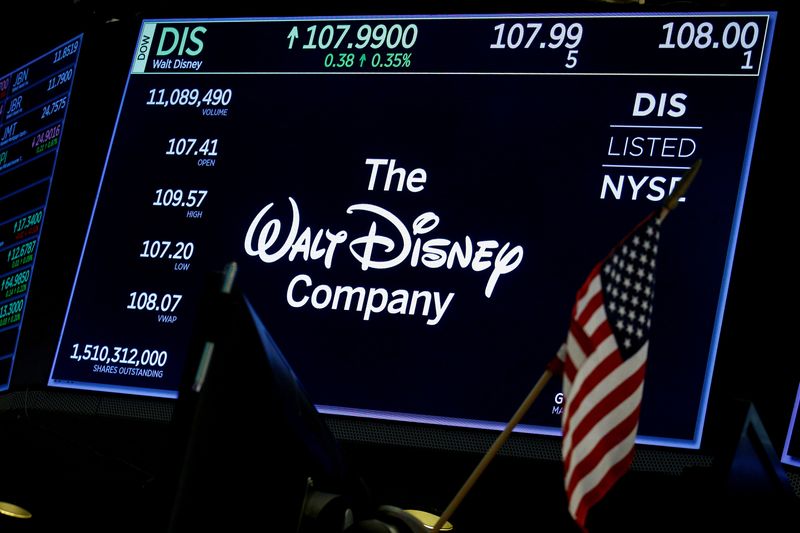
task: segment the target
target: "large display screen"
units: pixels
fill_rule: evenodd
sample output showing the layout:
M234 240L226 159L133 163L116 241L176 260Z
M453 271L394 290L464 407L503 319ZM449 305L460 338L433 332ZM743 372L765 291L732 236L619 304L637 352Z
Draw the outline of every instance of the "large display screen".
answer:
M39 57L7 73L0 74L0 392L8 389L34 270L42 227L44 223L53 174L64 129L65 118L82 38L78 36Z
M323 413L479 428L501 428L564 340L576 292L595 263L647 213L660 206L694 161L703 158L701 174L662 230L650 348L638 442L693 448L700 443L776 14L772 13L608 14L153 20L143 22L49 382L52 386L175 398L204 277L232 260L239 264L238 282ZM561 398L556 379L517 430L537 434L559 434Z

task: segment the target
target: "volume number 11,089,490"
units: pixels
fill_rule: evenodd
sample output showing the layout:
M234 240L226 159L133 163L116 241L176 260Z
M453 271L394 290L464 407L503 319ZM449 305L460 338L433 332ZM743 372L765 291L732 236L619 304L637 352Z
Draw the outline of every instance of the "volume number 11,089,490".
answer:
M164 107L177 106L199 107L204 106L225 106L229 105L232 99L232 89L223 89L219 88L209 89L202 93L200 89L176 88L171 90L160 88L149 90L149 96L146 101L146 105L152 105Z

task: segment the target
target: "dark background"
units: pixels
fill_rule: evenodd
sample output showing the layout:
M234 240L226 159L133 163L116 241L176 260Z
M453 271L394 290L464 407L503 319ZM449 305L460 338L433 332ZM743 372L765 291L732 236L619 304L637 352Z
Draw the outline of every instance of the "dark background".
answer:
M47 218L64 222L46 226L28 306L12 389L4 399L2 451L7 469L0 484L0 497L32 509L35 519L18 527L41 531L68 524L82 524L86 529L151 527L158 530L164 505L156 490L168 435L169 404L155 401L133 405L96 395L42 393L66 305L140 22L145 17L308 15L446 12L635 11L777 9L779 13L713 384L708 426L699 456L715 458L719 467L736 438L737 399L753 402L776 449L783 447L800 372L792 347L792 325L793 269L787 254L794 244L794 166L790 164L790 118L789 49L796 19L791 1L779 2L670 2L641 6L588 2L513 4L428 3L422 6L352 3L316 12L302 4L254 9L249 2L225 2L224 6L183 2L121 2L112 7L103 2L47 2L3 6L7 15L0 72L6 72L84 31L84 40ZM689 510L702 510L705 523L746 518L764 526L787 511L774 498L743 500L729 494L717 474L690 468L676 474L670 471L671 456L659 455L651 462L644 446L635 469L592 514L593 529L622 531L680 525L691 530ZM479 457L467 443L472 435L454 434L448 446L424 439L412 445L378 444L362 437L341 440L343 451L383 502L441 512ZM483 479L454 519L461 531L544 530L570 530L560 487L560 464L544 453L538 458L501 457ZM415 428L393 428L402 435L412 434Z

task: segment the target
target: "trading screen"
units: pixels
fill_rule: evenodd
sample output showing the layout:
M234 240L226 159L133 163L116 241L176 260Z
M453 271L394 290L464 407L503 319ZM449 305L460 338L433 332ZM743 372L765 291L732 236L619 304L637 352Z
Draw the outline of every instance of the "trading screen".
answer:
M145 20L141 29L50 378L52 386L175 398L205 275L235 260L239 266L238 282L323 413L481 428L501 428L565 339L575 293L593 266L646 214L660 206L696 159L704 161L699 176L662 228L639 442L698 448L717 349L775 18L774 12L637 15L502 15L170 20ZM554 382L518 429L527 433L558 434L562 399ZM634 263L625 298L632 310L647 299L638 297Z

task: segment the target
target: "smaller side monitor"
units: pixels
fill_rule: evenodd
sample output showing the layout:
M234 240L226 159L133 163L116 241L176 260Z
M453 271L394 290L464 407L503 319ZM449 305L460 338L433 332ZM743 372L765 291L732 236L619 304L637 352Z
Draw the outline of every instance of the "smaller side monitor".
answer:
M0 75L0 392L8 389L33 276L42 228L45 223L52 179L65 127L65 119L83 36L78 35L35 59Z

